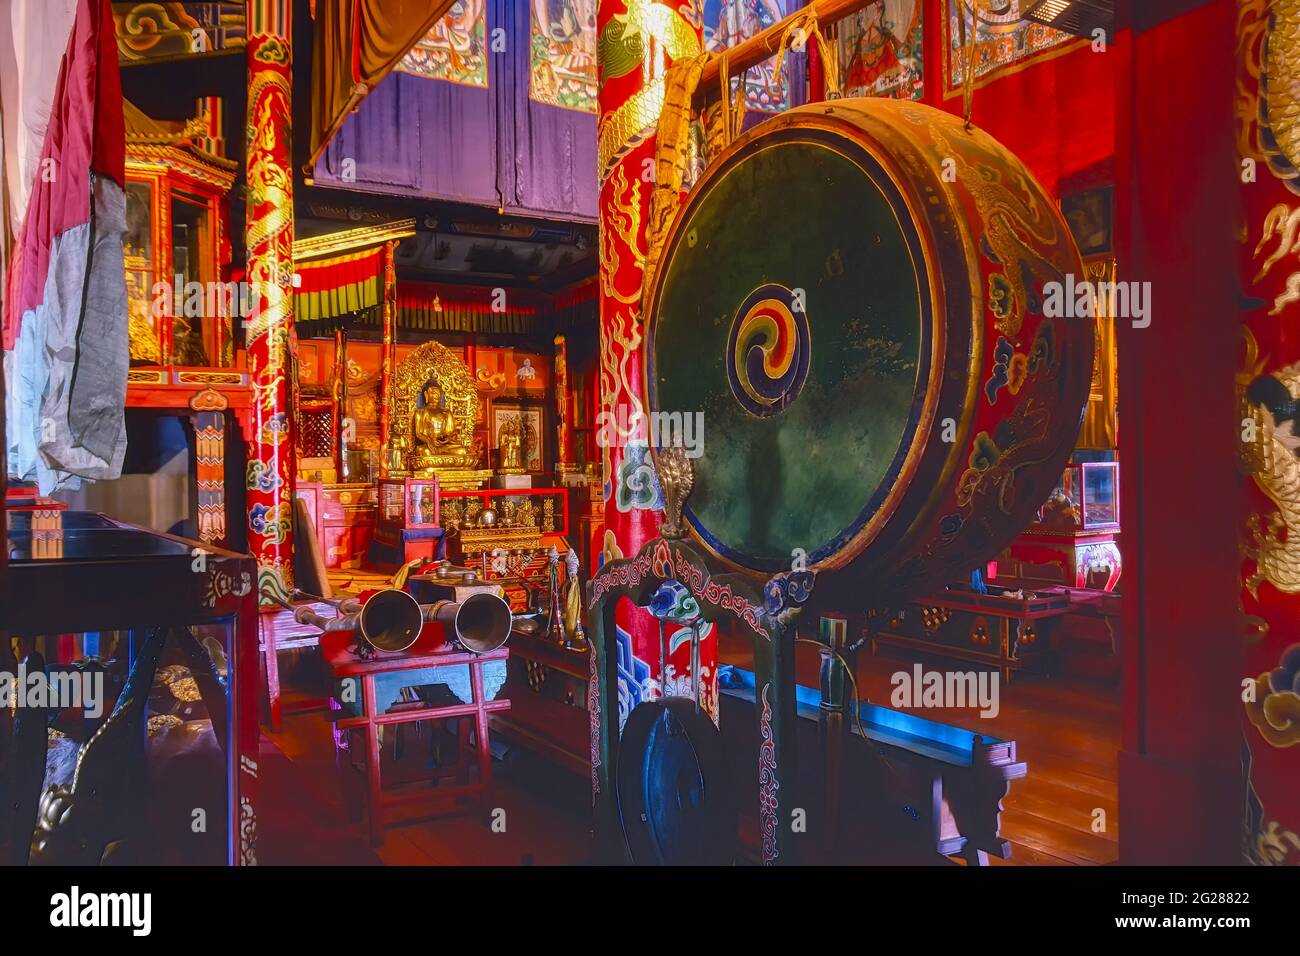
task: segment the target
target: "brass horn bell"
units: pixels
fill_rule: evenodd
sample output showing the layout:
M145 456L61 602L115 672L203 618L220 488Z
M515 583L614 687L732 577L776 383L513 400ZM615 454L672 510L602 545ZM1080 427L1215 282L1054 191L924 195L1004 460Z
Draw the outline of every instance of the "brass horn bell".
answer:
M449 642L454 642L474 653L487 653L504 645L510 636L513 617L508 603L498 595L481 592L469 596L462 601L440 601L425 607L425 618L442 623Z
M377 650L388 652L401 652L411 647L419 637L425 620L422 607L409 593L397 589L387 589L378 592L365 602L357 616L356 626L364 640Z
M337 608L341 613L335 618L326 618L308 606L295 607L272 596L274 600L293 611L295 620L299 623L317 627L324 631L356 631L365 642L376 650L388 652L401 652L412 646L419 636L425 619L422 607L413 597L404 591L392 588L377 591L363 603L355 599L333 600L299 591L292 592L295 598L329 604Z

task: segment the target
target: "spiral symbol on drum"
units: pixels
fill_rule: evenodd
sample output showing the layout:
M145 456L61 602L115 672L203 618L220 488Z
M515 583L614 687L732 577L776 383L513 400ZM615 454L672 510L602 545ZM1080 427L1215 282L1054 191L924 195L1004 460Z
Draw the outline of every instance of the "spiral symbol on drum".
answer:
M777 284L765 284L752 291L738 309L729 333L727 353L727 376L733 396L748 411L760 417L768 417L780 413L798 396L807 378L811 349L811 334L807 316L792 290Z

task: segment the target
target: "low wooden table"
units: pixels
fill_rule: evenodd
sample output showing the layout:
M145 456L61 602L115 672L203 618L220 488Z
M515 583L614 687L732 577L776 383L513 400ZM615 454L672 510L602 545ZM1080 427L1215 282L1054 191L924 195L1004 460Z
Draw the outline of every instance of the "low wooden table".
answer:
M282 607L259 607L259 651L264 654L270 729L276 733L282 728L283 706L277 654L282 651L318 647L321 631L313 625L301 624L294 619L294 613ZM338 613L332 605L319 602L298 602L297 607L308 607L327 618ZM320 700L310 700L293 709L314 709L325 703Z
M572 650L549 639L515 633L509 644L514 652L509 664L506 690L512 701L512 711L494 717L493 724L498 734L584 777L590 776L591 719L586 711L590 670L590 650Z
M1048 643L1057 624L1074 609L1071 592L1063 587L1040 588L1030 597L1015 598L1001 595L1003 588L990 584L990 594L982 595L955 584L944 592L922 597L886 616L871 632L871 651L874 656L880 645L895 646L996 667L1004 682L1010 683L1013 672L1025 666L1026 660Z
M353 728L364 729L368 819L371 842L375 847L383 844L384 809L430 799L428 792L385 796L382 791L379 727L460 717L474 717L477 742L478 781L470 784L467 773L461 773L459 785L437 789L437 798L448 799L480 795L491 785L492 771L489 744L489 714L510 710L509 699L493 699L483 672L488 663L508 660L509 650L503 647L483 655L457 651L436 653L420 640L412 650L401 653L377 653L370 660L361 660L351 650L355 640L351 632L327 632L321 636L321 654L336 681L360 680L360 715L337 717L336 726L341 733ZM389 675L409 676L410 687L446 683L449 687L461 685L463 675L443 672L448 668L468 668L470 701L448 706L427 706L409 704L379 713L376 679Z

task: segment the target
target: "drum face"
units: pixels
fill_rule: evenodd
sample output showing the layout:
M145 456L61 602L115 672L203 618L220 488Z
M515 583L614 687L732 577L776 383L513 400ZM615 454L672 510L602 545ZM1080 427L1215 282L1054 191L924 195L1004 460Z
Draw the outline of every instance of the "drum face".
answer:
M878 510L909 446L917 423L918 380L923 392L929 361L929 293L918 236L907 219L900 220L898 192L869 154L846 143L795 134L747 154L712 181L683 224L684 237L667 261L652 344L652 408L702 414L704 449L689 506L689 520L711 546L741 565L774 569L788 564L792 550L800 547L818 562L859 532Z
M647 305L646 391L654 440L674 418L702 412L702 442L684 518L708 549L740 568L764 574L787 569L801 557L819 571L853 570L832 579L858 598L864 581L895 599L995 558L1047 496L1073 448L1088 393L1094 349L1093 321L1046 313L1047 285L1084 277L1078 252L1054 203L1015 157L979 129L966 130L960 118L917 104L868 98L802 107L765 122L737 140L706 172L672 225Z

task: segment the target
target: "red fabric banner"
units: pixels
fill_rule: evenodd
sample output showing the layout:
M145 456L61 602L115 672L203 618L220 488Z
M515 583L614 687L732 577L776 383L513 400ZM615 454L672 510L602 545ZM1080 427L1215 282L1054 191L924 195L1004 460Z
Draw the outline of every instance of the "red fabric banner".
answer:
M1103 50L1095 44L1080 46L1059 54L1042 54L1030 62L1013 63L982 77L973 97L972 122L992 135L1019 157L1053 196L1060 196L1060 183L1100 164L1110 163L1115 153L1115 122L1114 105L1116 64L1110 37ZM944 30L949 29L945 16L946 0L926 0L924 41L925 103L961 116L965 103L961 90L944 97Z

